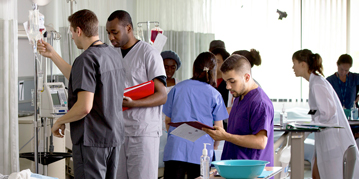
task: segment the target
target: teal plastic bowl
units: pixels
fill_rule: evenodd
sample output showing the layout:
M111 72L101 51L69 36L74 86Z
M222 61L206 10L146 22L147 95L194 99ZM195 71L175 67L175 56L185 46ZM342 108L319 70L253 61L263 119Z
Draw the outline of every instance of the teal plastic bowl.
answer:
M219 173L223 178L230 179L253 179L259 176L263 171L265 167L269 162L268 161L256 160L223 160L221 161L215 161L211 163L216 167L216 168Z

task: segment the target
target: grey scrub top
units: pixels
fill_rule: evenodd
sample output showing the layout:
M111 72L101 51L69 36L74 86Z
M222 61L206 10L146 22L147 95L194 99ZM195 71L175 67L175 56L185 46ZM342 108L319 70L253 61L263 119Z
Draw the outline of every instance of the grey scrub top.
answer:
M137 85L154 79L162 76L166 76L162 58L159 51L146 42L140 41L135 44L129 52L123 58L121 52L119 49L120 56L119 56L126 70L125 88ZM125 129L125 136L152 136L157 137L162 135L162 105L151 107L132 108L127 110L123 112L124 117Z
M114 147L123 143L124 137L124 128L123 119L122 108L123 95L125 86L125 70L121 62L118 58L119 54L114 48L109 46L105 44L100 45L92 45L79 56L76 59L72 67L69 82L69 105L69 110L77 100L78 92L85 91L94 93L93 109L83 119L70 123L71 137L73 144L78 144L82 142L84 146L103 147Z

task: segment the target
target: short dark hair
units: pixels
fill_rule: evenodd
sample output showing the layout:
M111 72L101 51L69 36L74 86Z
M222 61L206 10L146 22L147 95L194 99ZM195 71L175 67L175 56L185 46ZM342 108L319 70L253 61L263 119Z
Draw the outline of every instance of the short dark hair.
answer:
M338 67L340 64L350 64L350 67L352 67L353 61L351 56L347 54L344 54L340 56L337 62Z
M307 63L309 72L313 73L317 75L318 75L317 72L318 72L323 76L324 76L323 71L322 59L320 55L319 54L315 54L311 51L307 49L302 49L304 50L299 50L294 53L292 57L292 60L296 59L297 60L300 62L304 62Z
M229 57L230 55L225 49L221 48L216 48L212 50L212 52L215 56L216 55L220 54L222 56L223 60L223 61Z
M261 57L259 53L260 52L254 49L249 50L251 51L243 50L241 50L233 52L232 54L236 54L245 56L249 61L251 65L252 68L255 64L257 66L261 65Z
M213 52L211 51L214 50L216 48L221 48L225 49L225 43L221 40L214 40L210 42L209 51Z
M115 19L116 17L121 23L121 25L126 26L129 24L130 24L133 29L133 25L131 17L129 13L123 10L116 10L118 11L114 11L108 18L108 21L111 21Z
M93 12L89 10L85 9L76 12L68 17L68 21L69 21L72 28L74 28L75 31L78 26L81 30L82 30L85 36L88 37L97 36L98 34L98 24L99 22L94 12Z
M204 52L200 54L199 54L195 60L193 66L193 75L192 79L207 83L214 87L217 87L216 80L217 82L216 67L217 63L215 57L213 53L209 52Z
M247 72L251 74L251 67L250 63L246 57L241 55L236 54L232 54L234 55L229 56L223 63L220 70L223 72L221 73L225 73L229 71L234 70L238 72Z

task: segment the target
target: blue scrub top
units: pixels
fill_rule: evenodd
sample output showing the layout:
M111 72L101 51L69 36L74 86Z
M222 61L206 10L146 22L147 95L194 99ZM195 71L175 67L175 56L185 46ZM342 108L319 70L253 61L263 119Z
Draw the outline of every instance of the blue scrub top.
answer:
M185 80L175 85L173 89L169 92L166 103L163 107L163 113L167 116L171 118L171 122L179 122L198 121L209 126L213 126L213 122L223 120L228 118L228 113L227 111L221 95L217 90L208 84L197 80ZM169 134L176 128L170 126L168 134L167 144L165 145L164 157L163 161L168 161L172 160L186 162L196 164L200 164L200 156L202 155L203 143L210 143L211 145L207 146L208 153L212 161L214 140L207 134L201 137L194 142Z
M349 72L345 83L341 82L339 78L334 74L328 77L327 76L327 81L331 84L338 96L340 100L342 106L343 106L347 109L348 109L352 108L357 95L356 92L356 86L359 85L359 74Z

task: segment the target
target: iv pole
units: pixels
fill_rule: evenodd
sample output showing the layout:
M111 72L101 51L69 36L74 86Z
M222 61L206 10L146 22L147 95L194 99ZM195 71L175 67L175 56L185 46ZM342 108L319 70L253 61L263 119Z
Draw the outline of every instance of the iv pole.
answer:
M38 66L37 61L37 43L35 39L33 43L34 55L34 72L35 70L34 79L34 111L35 109L34 116L34 130L35 134L34 135L35 145L34 156L35 168L35 172L37 173L39 172L38 169L38 121L37 123L38 115L38 103L37 105L38 99L38 79L37 75L38 71L37 66ZM32 6L33 10L37 10L38 9L37 4L33 3ZM30 21L29 23L31 23Z
M144 22L139 22L138 21L137 26L140 26L142 24L147 24L147 39L150 44L151 41L151 35L150 24L153 23L156 25L154 26L159 26L159 22L157 21L148 21Z
M71 34L68 34L68 38L70 42L68 48L69 46L69 64L72 65L71 59L72 57L72 53L73 55L72 50L72 45L71 38ZM70 15L74 14L73 13L73 3L75 2L77 5L76 0L66 0L68 4L69 2L70 4Z
M28 153L33 157L33 160L35 164L35 172L39 174L39 165L38 167L39 162L38 139L39 138L38 134L39 130L38 121L39 114L38 95L39 88L38 83L39 85L38 68L38 64L37 42L36 37L38 36L37 33L39 33L40 29L39 28L38 4L34 2L33 4L32 2L32 9L34 14L30 13L30 17L29 21L30 31L28 35L29 39L31 40L33 44L34 62L34 90L33 94L34 116L34 144L35 142L34 149L34 153ZM19 157L25 158L32 159L32 157L31 157L25 153L24 153L23 157L22 157L20 153ZM37 1L41 5L45 5L47 4L42 1ZM53 32L51 32L52 37L51 37L53 40ZM44 131L46 127L46 122L45 121ZM47 146L45 144L45 152ZM47 78L47 76L45 76L45 81ZM44 78L40 78L41 81ZM45 66L46 64L46 59L45 61ZM46 138L44 134L45 139L46 141ZM39 84L42 84L43 80L42 82ZM44 151L44 155L45 157L45 153ZM31 38L29 36L30 34ZM45 140L44 143L46 143ZM41 60L42 62L42 57ZM46 72L46 67L45 70Z
M303 42L302 44L303 39L303 10L302 5L303 7L303 1L301 0L300 3L300 48L302 51L303 45L302 46ZM302 82L303 84L302 78L300 78L300 98L302 101L303 97L303 86Z
M35 147L34 152L35 172L39 174L39 167L38 165L39 163L38 138L39 138L38 134L39 130L38 121L39 114L38 95L38 79L39 81L38 72L38 61L37 44L36 40L33 40L34 63L34 72L35 70L34 77L34 111L35 109L34 116L34 129L35 135L34 133ZM51 33L50 44L53 45L53 41L55 38L55 34L53 30L50 30L52 31L48 33ZM47 58L46 57L45 63L45 83L47 82L46 63ZM38 6L35 2L32 5L33 10L38 10ZM51 65L51 81L52 79L52 62ZM47 41L47 36L45 32L45 39L43 40ZM46 151L47 145L45 145L44 157ZM45 135L43 136L45 137L44 144L47 141ZM46 120L45 122L44 131L46 128ZM56 37L57 40L60 37ZM44 79L41 78L41 80L44 80Z

